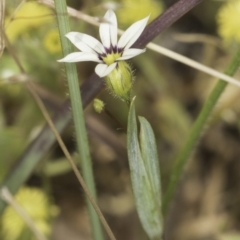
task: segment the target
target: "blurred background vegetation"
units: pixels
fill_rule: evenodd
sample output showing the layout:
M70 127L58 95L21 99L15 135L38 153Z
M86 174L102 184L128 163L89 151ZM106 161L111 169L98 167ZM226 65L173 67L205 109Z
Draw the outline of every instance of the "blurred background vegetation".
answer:
M240 239L240 120L239 89L235 86L228 86L192 155L192 160L185 171L166 221L166 239L189 240L229 240ZM132 60L132 66L135 71L134 95L137 95L137 114L145 116L152 125L157 140L163 187L163 193L166 188L175 158L184 144L190 129L208 95L216 82L213 78L175 61L148 50L146 53ZM117 238L129 240L146 239L135 210L131 189L127 157L125 146L126 136L127 109L123 103L109 94L108 90L103 90L98 97L105 102L106 109L114 118L105 113L99 114L95 112L91 103L85 111L95 177L99 198L99 204ZM57 25L53 9L33 1L7 0L6 4L5 19L5 31L14 51L50 113L54 112L67 97L68 91L62 66L56 60L62 57ZM72 239L92 239L84 201L84 195L60 148L56 144L36 168L32 175L18 193L16 199L24 206L39 228L52 240ZM175 51L222 72L230 61L240 42L240 0L218 1L206 0L155 39L155 43ZM0 60L0 184L15 165L18 158L39 132L45 121L39 109L22 81L23 76L8 50L4 50ZM134 22L150 14L150 21L175 2L175 0L123 0L117 1L91 0L69 0L67 5L90 15L101 18L109 7L115 10L119 21L119 28L125 29ZM35 239L9 206L1 217L1 240L22 240ZM75 18L71 18L71 27L73 31L83 32L98 38L98 28ZM80 85L94 71L95 63L84 62L77 64ZM70 125L63 135L64 141L75 158L75 143L73 129ZM240 71L235 76L240 79Z

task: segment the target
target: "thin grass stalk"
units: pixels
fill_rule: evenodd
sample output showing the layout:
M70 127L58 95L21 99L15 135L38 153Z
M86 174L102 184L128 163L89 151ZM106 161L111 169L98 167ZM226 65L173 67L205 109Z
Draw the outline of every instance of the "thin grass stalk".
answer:
M32 82L27 80L25 83L26 88L28 89L35 101L36 102L49 126L64 154L70 164L70 166L75 174L87 197L91 203L95 210L105 230L109 237L109 239L114 240L116 239L112 232L101 211L93 197L89 191L78 169L64 143L50 116L47 111L46 107L45 107L43 102L38 95ZM27 74L17 55L15 51L11 45L7 37L4 32L2 30L2 34L5 40L8 49L13 59L14 59L22 74ZM4 185L0 190L3 189L8 189ZM26 168L27 169L29 169L29 162ZM1 200L5 200L3 196ZM24 168L20 170L24 171ZM15 179L17 179L18 180L17 176Z
M54 144L56 139L48 124L46 124L43 128L40 133L31 143L28 147L19 158L16 162L16 165L1 184L0 186L7 186L11 193L15 193L19 188L29 177L33 171L36 165L43 159L45 155ZM85 81L81 87L81 91L83 94L83 106L86 107L92 99L98 92L97 90L103 86L103 82L95 75L93 75L86 81ZM70 124L72 119L71 117L69 100L66 100L59 110L57 110L52 119L54 125L58 132L63 132L66 127ZM6 203L0 199L0 215L6 206Z
M70 164L70 166L73 170L88 199L91 203L97 214L105 230L109 237L109 239L114 240L116 239L114 235L104 217L101 211L93 197L89 191L80 173L64 143L47 111L42 101L35 90L33 83L30 81L26 81L25 84L26 87L32 95L34 99L41 111L49 126L63 152ZM19 70L23 73L21 74L26 74L26 72L18 57L15 53L15 52L8 39L4 32L2 31L7 47L9 51L19 68ZM26 169L29 169L29 163L25 167L25 169L20 168L20 173ZM3 189L7 189L5 185L3 183L3 187L0 188L0 192ZM18 180L18 176L19 175L15 176L14 180ZM11 182L15 185L16 181ZM5 200L3 196L1 200Z
M85 193L89 202L90 202L99 218L105 230L108 235L110 240L116 240L115 236L113 234L101 211L96 202L93 196L90 192L86 184L75 163L65 145L53 123L43 103L39 97L36 93L30 82L27 86L28 88L35 100L42 112L44 116L55 136L61 148L69 162L75 174Z
M184 168L187 163L192 152L196 144L199 140L206 125L207 121L212 113L217 102L221 95L225 89L228 83L220 79L210 94L205 103L201 111L192 128L188 137L185 145L177 158L171 175L170 182L167 188L163 201L163 214L166 215L168 209L172 199L174 193ZM224 72L228 75L233 76L238 69L240 65L240 49L236 54L231 62Z
M83 174L84 179L92 195L96 200L96 192L93 173L88 141L87 136L86 130L83 110L81 96L79 89L78 77L77 72L76 65L72 63L65 63L66 76L67 78L72 111L73 119L74 124L78 151L81 161L80 163ZM67 8L65 0L56 0L55 5L60 36L61 44L62 44L63 54L65 56L73 52L73 48L69 41L65 37L66 33L70 32L69 17L68 19ZM96 240L102 240L104 239L102 230L100 222L98 217L96 213L89 200L87 200L87 204L92 230L93 238Z

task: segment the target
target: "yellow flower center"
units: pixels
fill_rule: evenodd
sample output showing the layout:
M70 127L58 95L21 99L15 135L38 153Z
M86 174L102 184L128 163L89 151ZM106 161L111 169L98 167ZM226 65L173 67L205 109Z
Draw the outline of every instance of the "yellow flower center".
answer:
M115 62L115 60L117 60L120 56L121 58L121 53L115 53L111 52L113 53L108 54L104 57L102 57L103 61L108 65L109 65Z

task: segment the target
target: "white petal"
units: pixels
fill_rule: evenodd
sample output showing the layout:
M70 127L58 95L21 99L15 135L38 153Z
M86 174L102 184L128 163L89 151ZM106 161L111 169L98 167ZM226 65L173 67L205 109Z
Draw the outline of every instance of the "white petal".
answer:
M70 32L65 35L80 51L87 52L96 53L94 52L100 53L100 54L104 52L104 49L101 43L96 39L89 35L76 32Z
M125 50L124 51L121 57L116 60L126 60L134 57L145 52L147 50L145 49L136 49L133 48Z
M65 57L62 59L58 60L58 62L76 62L89 61L98 62L102 62L102 61L98 59L97 55L92 53L76 52L69 54Z
M109 66L105 64L101 64L101 63L96 66L95 70L96 74L100 77L104 77L106 76L113 71L114 67L115 68L117 64L116 62L110 65Z
M123 48L127 49L130 48L139 37L143 31L147 23L149 16L141 20L136 22L129 27L124 33L119 40L118 44L118 48Z
M115 14L112 10L108 10L104 16L104 19L106 22L100 24L99 32L102 43L104 47L109 48L110 48L111 44L113 45L111 46L116 46L117 44L117 19Z

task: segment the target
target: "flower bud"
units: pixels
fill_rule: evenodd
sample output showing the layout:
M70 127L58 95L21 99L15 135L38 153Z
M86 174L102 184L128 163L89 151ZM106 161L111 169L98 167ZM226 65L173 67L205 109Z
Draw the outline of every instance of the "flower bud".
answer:
M130 101L130 93L132 88L133 80L133 73L130 65L125 61L119 61L116 67L112 72L105 77L106 84L111 93L122 100L128 102Z
M104 109L105 104L104 103L102 100L95 98L93 102L93 105L94 109L97 113L101 113Z

